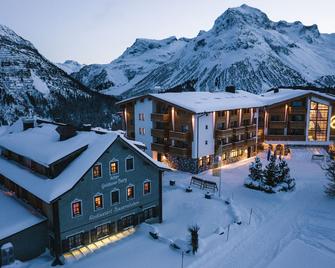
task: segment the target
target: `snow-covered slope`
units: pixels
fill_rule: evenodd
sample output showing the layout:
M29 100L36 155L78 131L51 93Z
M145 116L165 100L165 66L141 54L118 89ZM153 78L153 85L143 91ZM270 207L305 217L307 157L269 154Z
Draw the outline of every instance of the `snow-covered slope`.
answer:
M62 63L55 63L55 65L64 71L68 74L75 73L73 72L78 72L84 65L81 64L76 61L72 60L67 60Z
M75 123L89 122L94 124L94 125L111 122L111 113L107 116L105 112L107 106L112 111L114 102L113 98L107 98L90 90L57 67L41 55L33 45L19 36L13 31L7 27L0 25L0 124L14 122L20 116L25 116L30 114L50 118L56 118L63 121Z
M166 89L192 81L197 90L210 91L223 90L228 85L234 85L240 89L259 93L276 86L292 86L313 84L319 86L335 86L335 34L320 34L316 25L305 26L300 22L289 23L284 21L273 22L261 11L243 4L241 7L228 9L215 22L211 30L207 31L201 31L195 38L189 39L172 37L162 40L153 40L139 39L118 58L109 64L101 65L96 64L86 66L73 75L90 88L112 95L122 94L128 96L154 90L156 86Z

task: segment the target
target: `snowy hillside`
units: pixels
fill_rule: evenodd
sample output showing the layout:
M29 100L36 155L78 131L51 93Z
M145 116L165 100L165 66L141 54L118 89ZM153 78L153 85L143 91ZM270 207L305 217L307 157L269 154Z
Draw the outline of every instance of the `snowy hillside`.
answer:
M50 118L55 118L67 122L79 123L108 124L112 117L110 112L107 116L105 112L108 108L112 111L114 102L114 98L107 98L90 90L43 57L31 43L17 35L14 31L5 26L0 25L0 103L0 124L14 122L20 116L25 116L30 114Z
M162 40L155 40L139 39L118 58L109 64L101 65L96 64L86 66L73 75L88 87L107 94L116 95L122 94L128 96L153 90L157 86L165 89L191 82L195 83L196 90L207 90L211 91L222 90L228 85L232 84L241 89L258 93L273 87L305 85L311 84L319 86L335 86L335 34L321 34L316 25L305 26L300 22L289 23L284 21L273 22L261 11L243 4L241 7L229 9L216 20L211 30L207 31L201 31L195 38L189 39L172 37Z
M65 62L61 63L55 63L55 65L64 71L68 74L75 73L73 72L78 72L84 65L81 64L76 61L70 60L66 60Z

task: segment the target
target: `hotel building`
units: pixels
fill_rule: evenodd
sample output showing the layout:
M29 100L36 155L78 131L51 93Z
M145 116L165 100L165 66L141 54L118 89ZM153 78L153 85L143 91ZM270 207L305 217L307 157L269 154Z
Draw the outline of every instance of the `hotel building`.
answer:
M257 95L229 87L225 92L189 92L150 94L132 98L119 102L123 116L123 126L128 138L142 142L147 146L146 153L156 160L164 162L174 168L195 173L223 164L254 156L258 150L270 145L281 154L286 145L304 145L331 146L335 138L335 131L331 126L334 113L335 96L329 94L308 90L277 89L261 95Z

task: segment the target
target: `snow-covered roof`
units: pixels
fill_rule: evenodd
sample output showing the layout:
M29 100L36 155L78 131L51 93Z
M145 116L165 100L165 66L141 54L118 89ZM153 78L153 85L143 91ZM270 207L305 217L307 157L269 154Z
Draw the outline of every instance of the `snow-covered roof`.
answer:
M65 147L69 145L74 151L77 147L74 145L87 145L87 149L76 158L56 177L51 179L36 174L14 162L0 157L0 174L8 178L41 199L48 203L60 196L72 188L78 181L117 138L121 139L137 152L159 168L165 170L169 169L163 164L154 160L127 139L116 132L111 132L104 134L98 134L93 131L84 131L80 132L75 136L65 141L55 141L54 138L57 133L53 125L47 124L41 124L41 126L18 133L9 134L1 137L1 140L6 141L10 138L6 136L11 136L10 141L14 143L15 139L22 145L21 139L26 143L35 145L30 147L32 151L29 155L42 157L44 155L52 159L52 152L58 156L64 154L60 151L64 150L68 153L71 151ZM43 133L42 136L48 134L51 138L47 141L47 137L43 137L39 146L39 133ZM22 149L15 148L14 152L18 153ZM47 148L51 148L51 152L41 152L47 150ZM32 134L36 132L36 136Z
M239 108L243 108L260 107L264 104L260 101L258 96L254 94L245 91L237 90L236 93L222 92L190 92L172 93L150 94L152 96L158 99L171 103L195 113L210 112L215 111L226 110L230 110Z
M23 204L20 203L20 201L15 199L15 197L10 195L10 193L7 193L0 189L0 216L1 214L0 221L0 240L23 230L39 223L45 220L45 218L37 213L35 210L30 209Z
M0 146L32 160L45 166L48 166L58 160L89 144L86 135L78 135L63 141L59 141L59 135L56 129L59 126L52 124L42 124L40 126L28 129L25 131L10 134L0 137Z
M312 94L333 100L335 101L335 97L329 94L311 90L288 89L282 88L277 92L271 91L258 95L246 91L236 90L236 93L222 92L190 92L168 93L163 93L151 94L147 95L172 104L195 113L211 112L215 111L239 109L244 108L254 108L267 106L289 100L297 97L301 97L305 95ZM121 104L130 101L140 97L135 97L119 102Z

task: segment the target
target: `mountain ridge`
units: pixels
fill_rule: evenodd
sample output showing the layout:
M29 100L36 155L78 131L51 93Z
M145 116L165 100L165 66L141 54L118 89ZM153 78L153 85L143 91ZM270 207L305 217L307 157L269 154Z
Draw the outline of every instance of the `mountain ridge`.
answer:
M121 95L125 97L154 91L158 87L163 90L193 81L196 90L217 91L224 90L227 85L234 85L240 89L256 93L260 93L274 87L285 86L335 86L335 34L320 34L317 25L305 26L301 22L271 21L266 14L258 9L243 5L241 7L228 9L216 19L212 28L208 31L200 31L195 38L181 38L171 37L160 40L138 38L131 47L127 48L121 56L108 64L101 65L97 64L84 66L79 72L73 74L74 77L90 88L109 95Z

